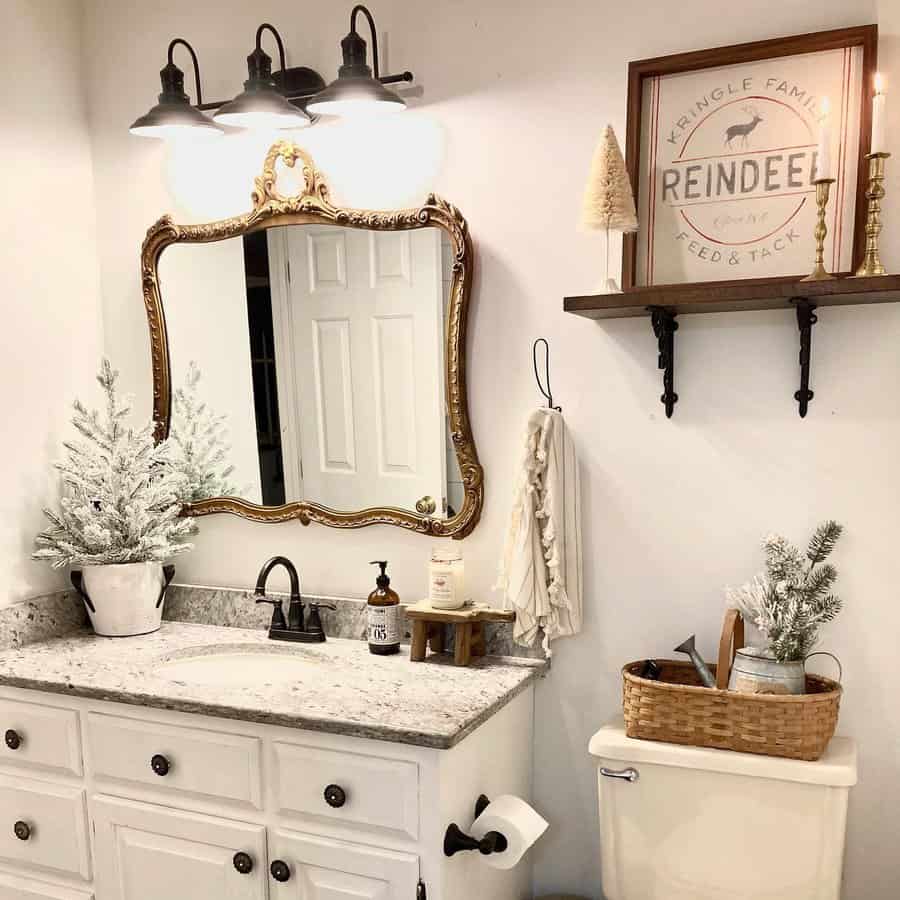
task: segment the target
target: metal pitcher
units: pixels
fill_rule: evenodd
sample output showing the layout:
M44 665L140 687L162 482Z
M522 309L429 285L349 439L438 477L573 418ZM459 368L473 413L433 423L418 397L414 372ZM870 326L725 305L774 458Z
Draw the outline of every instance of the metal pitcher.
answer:
M839 669L839 680L842 680L842 667L837 657L826 651L817 651L810 654L802 660L780 662L760 649L750 647L736 650L727 688L736 692L756 694L804 694L806 686L805 661L816 655L826 655L835 660Z

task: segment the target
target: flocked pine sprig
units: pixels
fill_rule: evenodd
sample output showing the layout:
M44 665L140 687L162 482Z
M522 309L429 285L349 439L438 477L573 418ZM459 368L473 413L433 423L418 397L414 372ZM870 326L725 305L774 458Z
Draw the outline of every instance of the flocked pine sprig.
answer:
M175 391L173 398L173 414L169 440L171 444L173 465L184 475L183 488L180 498L186 504L213 497L232 496L239 492L230 479L235 467L227 462L231 447L227 439L226 415L216 415L204 401L200 400L198 390L201 373L195 362L191 360L183 387Z
M183 489L183 475L171 466L169 444L155 442L152 422L136 430L126 424L132 406L120 398L116 386L118 374L104 358L97 379L105 396L105 416L75 400L72 423L81 438L64 442L66 457L55 465L61 475L62 489L58 510L43 510L51 525L36 537L33 559L48 561L56 568L71 565L108 564L166 560L192 548L185 540L194 527L191 519L178 517L182 506L178 498Z
M779 661L804 659L815 645L821 625L833 620L842 607L842 601L831 591L837 579L837 569L824 561L833 550L842 532L842 526L833 521L827 521L818 527L809 543L805 559L798 548L781 536L771 535L762 543L766 554L766 573L758 576L737 591L729 589L726 593L730 605L735 606L755 625L766 642L766 648Z

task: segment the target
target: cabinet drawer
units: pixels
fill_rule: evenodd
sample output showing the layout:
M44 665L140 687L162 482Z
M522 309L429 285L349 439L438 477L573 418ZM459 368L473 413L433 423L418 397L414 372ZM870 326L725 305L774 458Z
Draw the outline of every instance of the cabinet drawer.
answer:
M274 760L274 787L277 809L284 814L318 818L349 825L370 827L394 832L417 840L419 831L418 793L418 765L413 762L360 755L284 742L275 742L273 746ZM331 806L325 796L328 786L336 786L341 792L331 796L333 803L344 799L343 805Z
M36 881L0 871L0 900L93 900L93 894Z
M87 725L90 765L96 779L112 779L140 785L167 793L175 792L226 801L259 809L261 804L260 740L256 738L90 712Z
M76 711L47 705L16 701L0 697L0 763L16 765L80 776L83 772L81 755L78 716Z
M0 774L0 858L11 862L44 868L78 876L86 880L90 878L89 855L84 791L79 788L40 782Z

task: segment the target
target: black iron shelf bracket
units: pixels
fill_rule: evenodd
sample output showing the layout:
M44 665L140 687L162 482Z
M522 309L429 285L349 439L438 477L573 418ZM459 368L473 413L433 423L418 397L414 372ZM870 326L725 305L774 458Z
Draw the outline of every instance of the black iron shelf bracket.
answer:
M814 398L814 392L809 389L812 336L812 326L817 323L816 304L803 298L792 298L791 302L795 305L797 321L800 337L799 363L800 367L800 389L793 395L799 406L799 414L802 419L807 415L809 402Z
M658 343L658 368L663 371L663 392L659 400L664 404L667 418L672 418L674 407L678 400L678 396L674 389L674 334L680 326L676 320L676 313L667 307L652 306L647 308L650 313L653 331Z

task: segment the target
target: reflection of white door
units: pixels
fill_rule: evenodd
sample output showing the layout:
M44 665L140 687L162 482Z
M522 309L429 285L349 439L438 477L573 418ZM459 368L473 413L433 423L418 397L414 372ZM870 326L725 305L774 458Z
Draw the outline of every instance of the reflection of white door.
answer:
M278 831L271 835L270 852L273 859L279 859L289 866L290 876L287 882L272 882L271 900L378 900L410 900L415 897L419 876L418 858L409 854L389 851L374 847L364 847L333 839L306 834Z
M412 509L420 497L432 495L439 507L445 491L443 372L444 358L440 229L432 228L395 232L378 232L319 225L277 229L286 247L289 303L272 303L276 335L281 331L282 360L290 356L293 371L278 363L279 386L293 384L295 390L278 390L283 424L287 499L301 499L296 473L292 480L288 458L297 455L302 461L302 496L336 509L353 510L375 505ZM277 235L270 231L270 254L277 261Z

